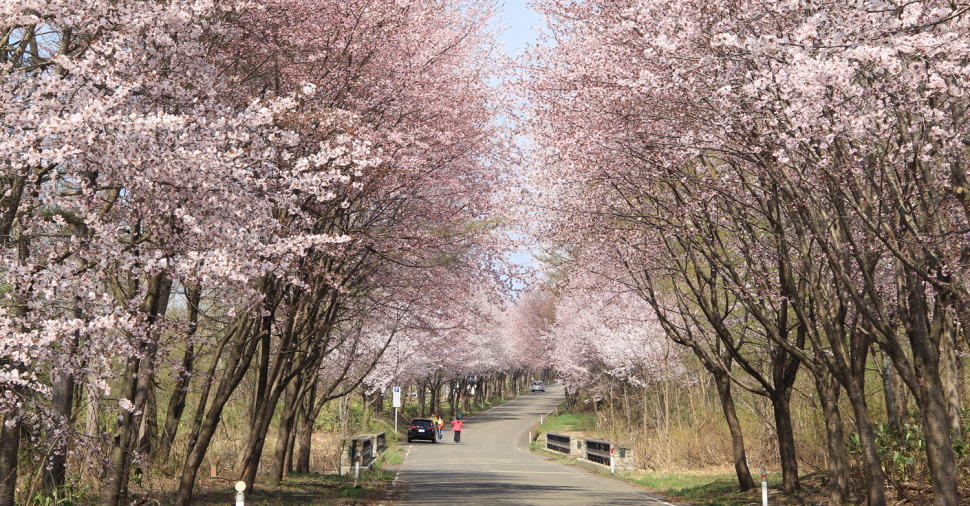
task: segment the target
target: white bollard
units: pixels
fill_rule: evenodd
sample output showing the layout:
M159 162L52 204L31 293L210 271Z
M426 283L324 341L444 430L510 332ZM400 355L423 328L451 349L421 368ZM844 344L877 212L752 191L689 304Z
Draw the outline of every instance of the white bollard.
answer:
M615 463L615 457L611 453L610 458L610 470L612 474L615 474L616 470Z
M768 487L767 474L766 470L763 466L761 469L762 489L762 502L763 506L768 506Z
M235 484L236 495L235 496L235 506L245 506L245 502L244 493L246 486L245 481L237 481Z
M359 478L360 470L360 462L359 457L358 459L355 463L355 472L354 483L354 487L357 487Z

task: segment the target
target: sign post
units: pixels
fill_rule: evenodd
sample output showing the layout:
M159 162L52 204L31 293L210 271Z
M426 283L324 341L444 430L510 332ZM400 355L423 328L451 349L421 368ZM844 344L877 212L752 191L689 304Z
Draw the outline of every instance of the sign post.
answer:
M401 386L393 386L392 389L392 405L395 411L394 415L395 425L395 434L398 430L398 410L401 406Z

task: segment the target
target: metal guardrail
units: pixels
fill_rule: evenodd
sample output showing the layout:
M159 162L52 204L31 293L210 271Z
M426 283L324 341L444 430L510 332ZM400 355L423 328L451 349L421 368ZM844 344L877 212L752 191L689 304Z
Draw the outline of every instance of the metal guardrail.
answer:
M349 440L349 455L351 463L360 461L361 466L367 467L371 465L376 458L374 445L372 436L360 436Z
M603 440L590 439L586 439L586 460L605 465L610 465L611 455L611 443Z
M567 435L552 433L547 433L546 438L546 447L551 450L563 453L570 454L571 437Z
M365 438L361 438L361 462L363 466L368 466L374 461L375 457L373 440L370 436Z
M355 436L344 439L342 445L339 472L341 474L347 474L352 472L357 467L364 468L364 470L370 469L376 460L387 450L386 433L378 433L376 434L359 434Z

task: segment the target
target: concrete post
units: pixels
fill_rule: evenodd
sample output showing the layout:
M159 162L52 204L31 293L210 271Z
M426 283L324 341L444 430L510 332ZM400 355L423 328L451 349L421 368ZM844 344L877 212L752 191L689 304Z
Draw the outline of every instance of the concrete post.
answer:
M357 487L360 473L360 467L361 457L359 454L356 459L355 465L354 480L354 487Z

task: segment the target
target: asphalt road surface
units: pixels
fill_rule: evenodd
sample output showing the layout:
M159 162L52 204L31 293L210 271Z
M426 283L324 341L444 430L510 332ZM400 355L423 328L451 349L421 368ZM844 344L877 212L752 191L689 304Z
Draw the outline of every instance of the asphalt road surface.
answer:
M453 433L447 430L442 440L435 444L419 441L409 444L404 462L399 468L398 480L407 484L402 504L530 504L582 505L669 504L643 490L621 481L602 477L576 467L550 461L529 451L527 442L529 429L539 416L552 410L563 400L562 387L549 384L546 393L527 394L484 413L466 418L460 445L453 442Z

